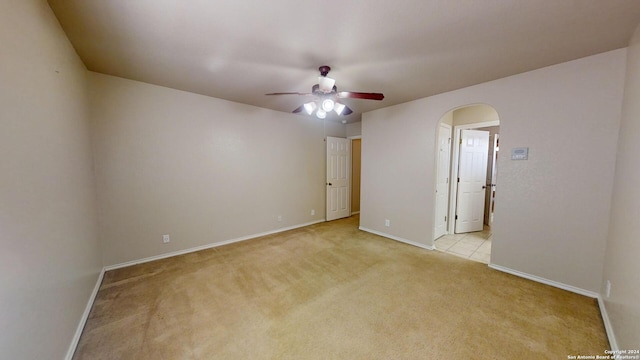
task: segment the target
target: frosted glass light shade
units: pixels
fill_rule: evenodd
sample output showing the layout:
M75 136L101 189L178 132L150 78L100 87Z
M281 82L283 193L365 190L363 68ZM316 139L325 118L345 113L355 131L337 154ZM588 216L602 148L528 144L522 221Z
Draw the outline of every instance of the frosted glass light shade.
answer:
M324 99L322 102L321 107L325 112L329 112L333 110L334 108L335 102L331 99Z
M311 115L316 108L318 106L314 103L316 102L308 102L310 103L305 103L304 106L305 111L310 115Z

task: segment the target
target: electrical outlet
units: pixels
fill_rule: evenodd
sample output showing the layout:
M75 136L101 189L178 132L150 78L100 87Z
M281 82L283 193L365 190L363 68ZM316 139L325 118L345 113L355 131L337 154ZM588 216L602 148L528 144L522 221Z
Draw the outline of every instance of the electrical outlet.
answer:
M282 215L278 215L277 217L277 221L280 222L282 221Z
M606 297L608 298L610 297L611 289L611 283L608 279L607 281L606 284Z
M390 227L390 221L389 219L385 219L385 225L386 227Z
M316 210L312 209L310 215L311 213L311 216L315 215L315 211Z
M165 244L170 242L170 235L167 234L162 236L163 243L165 243Z

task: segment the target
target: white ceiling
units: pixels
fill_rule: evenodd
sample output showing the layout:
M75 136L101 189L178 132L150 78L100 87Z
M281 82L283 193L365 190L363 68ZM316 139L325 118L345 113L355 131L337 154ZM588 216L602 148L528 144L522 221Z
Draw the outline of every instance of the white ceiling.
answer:
M264 96L271 92L310 92L317 79L319 65L329 65L339 91L380 92L386 94L383 101L349 99L343 101L355 111L347 120L354 121L364 112L627 46L634 29L640 22L640 0L333 0L315 1L293 0L48 0L76 50L89 70L276 110L290 112L307 100L299 96Z

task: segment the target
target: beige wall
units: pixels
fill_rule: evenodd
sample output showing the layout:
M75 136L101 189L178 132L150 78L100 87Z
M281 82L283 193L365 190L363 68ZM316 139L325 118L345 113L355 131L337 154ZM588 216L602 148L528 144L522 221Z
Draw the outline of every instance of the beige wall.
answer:
M495 109L491 106L484 104L479 104L471 106L466 106L462 108L454 110L452 116L452 125L457 126L477 123L488 122L499 120L498 114Z
M105 265L112 265L253 235L325 219L325 150L323 122L313 117L283 113L90 72L95 161L99 205L100 237ZM345 137L345 125L328 121L326 127L327 135ZM163 233L172 236L169 244L161 243Z
M600 290L612 186L625 68L626 49L621 49L398 105L363 114L362 127L362 166L361 227L417 243L432 245L435 178L435 144L437 123L445 113L462 105L483 103L493 106L499 115L501 124L501 151L507 154L515 147L529 146L529 161L511 161L508 155L500 157L498 166L500 170L495 216L494 237L491 260L492 264L591 292ZM384 219L391 219L391 227L384 227Z
M346 125L346 136L349 137L353 137L360 136L361 134L361 121L359 121L354 123L350 123Z
M96 228L95 196L86 95L86 70L75 53L46 2L26 1L4 1L0 3L0 42L2 46L0 64L0 245L0 359L64 359L101 270Z
M447 124L453 126L453 115L454 111L449 111L441 118L441 122L445 124Z
M640 192L638 188L640 181L640 170L638 158L640 151L640 74L640 27L638 27L628 50L627 65L627 73L621 123L617 153L617 157L610 226L607 241L607 248L601 292L605 301L605 306L613 327L618 347L622 349L638 349L640 342L640 262L638 256L640 252L640 222L638 218L640 211ZM606 280L611 282L610 298L606 298Z

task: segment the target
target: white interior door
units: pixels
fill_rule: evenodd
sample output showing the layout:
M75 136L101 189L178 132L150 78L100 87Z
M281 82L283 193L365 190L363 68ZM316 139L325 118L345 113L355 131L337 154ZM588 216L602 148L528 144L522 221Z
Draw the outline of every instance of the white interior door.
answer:
M350 182L349 172L350 166L350 139L327 137L326 142L327 150L326 191L326 220L329 221L350 216L350 190L349 192Z
M437 170L436 193L435 221L434 234L434 239L441 237L447 233L447 221L449 189L451 137L451 127L446 124L440 124L438 136L438 147Z
M477 231L482 231L483 227L487 166L488 149L489 141L489 132L477 130L462 130L461 137L458 178L458 189L456 210L455 233L461 233Z

